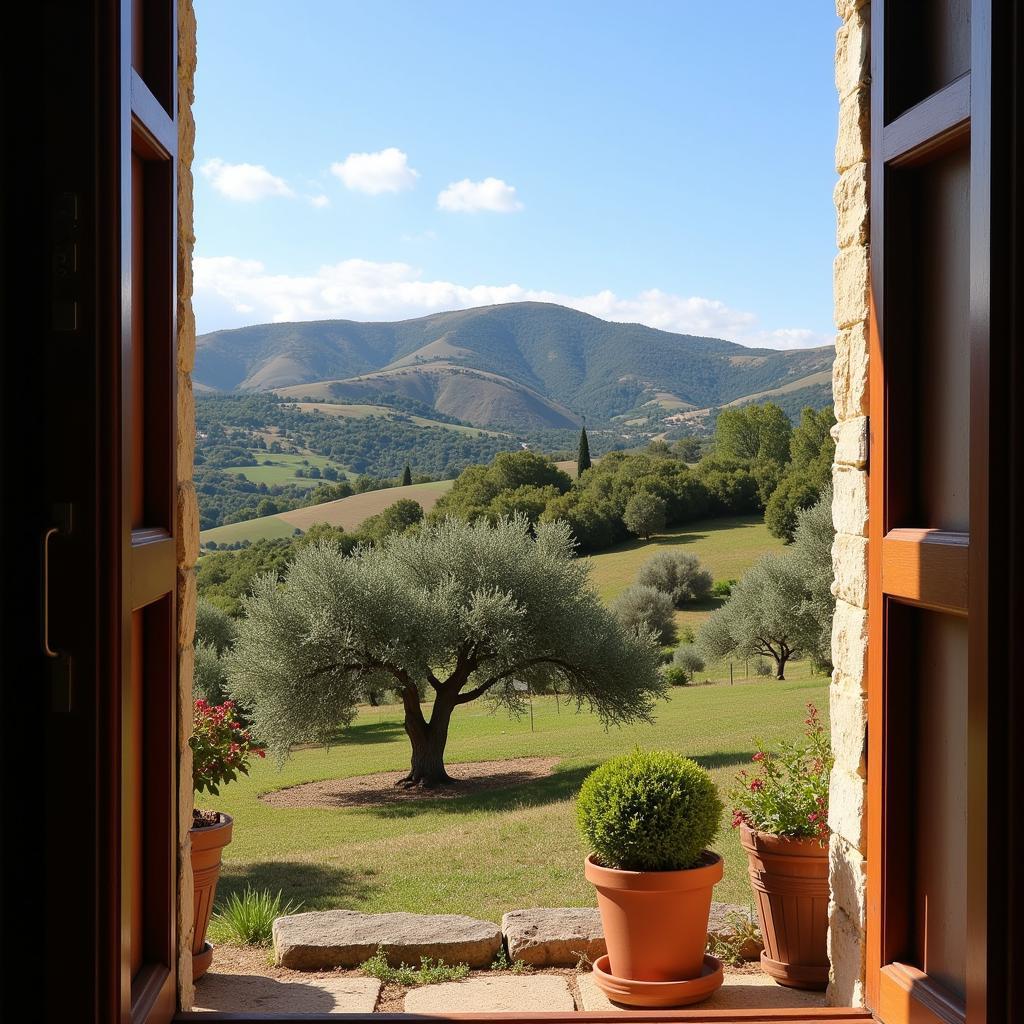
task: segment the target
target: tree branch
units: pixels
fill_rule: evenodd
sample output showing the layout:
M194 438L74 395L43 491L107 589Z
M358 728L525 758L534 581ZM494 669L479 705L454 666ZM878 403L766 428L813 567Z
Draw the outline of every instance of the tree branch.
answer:
M575 675L578 671L577 667L556 657L538 657L519 663L492 677L472 690L458 696L456 703L461 705L478 698L503 679L507 679L515 673L538 664L552 664L560 668L569 676Z

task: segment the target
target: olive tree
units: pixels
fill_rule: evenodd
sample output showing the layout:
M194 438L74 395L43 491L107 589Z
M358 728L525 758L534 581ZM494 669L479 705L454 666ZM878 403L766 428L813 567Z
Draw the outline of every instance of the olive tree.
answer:
M672 600L668 595L654 587L637 584L628 588L620 594L612 604L612 612L622 625L635 632L650 631L656 635L659 643L667 645L675 642L677 634Z
M652 633L622 626L589 585L587 562L574 558L570 529L561 522L531 526L525 517L517 516L491 525L448 518L345 556L330 542L311 545L297 555L282 583L270 576L258 580L227 662L232 693L250 709L254 728L281 757L297 741L325 742L341 724L348 724L370 688L385 685L401 694L412 764L403 784L431 786L450 781L443 764L449 724L456 708L485 696L520 713L526 706L518 681L539 689L556 683L558 692L595 711L607 725L648 720L665 687L657 671L659 653ZM428 719L421 703L432 698Z
M688 602L706 600L710 595L713 583L712 575L703 568L695 555L678 551L666 550L657 553L642 566L637 577L638 584L653 587L666 593L677 608Z

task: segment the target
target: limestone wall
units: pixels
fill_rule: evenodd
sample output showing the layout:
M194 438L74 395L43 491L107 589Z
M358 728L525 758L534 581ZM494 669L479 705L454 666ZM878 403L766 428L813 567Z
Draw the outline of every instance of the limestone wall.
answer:
M829 947L832 968L827 1000L831 1005L864 1005L866 886L865 873L867 574L868 334L869 248L868 227L870 91L869 3L859 0L837 0L837 12L844 22L836 37L836 83L840 99L836 165L839 176L834 193L837 218L837 255L834 266L834 299L837 330L833 385L836 418L833 516L837 534L833 549L836 607L832 638L834 671L829 693L835 763L830 785L830 869L831 889Z
M192 308L192 255L194 243L192 163L196 128L192 114L196 60L196 30L193 0L178 0L178 71L177 264L177 410L176 431L177 527L178 719L179 838L178 861L178 1000L181 1009L189 1009L193 998L191 947L193 928L193 884L190 855L190 835L193 802L192 755L188 742L192 729L193 638L196 614L196 588L195 569L199 548L199 520L196 494L192 481L195 417L191 375L195 351L195 323Z

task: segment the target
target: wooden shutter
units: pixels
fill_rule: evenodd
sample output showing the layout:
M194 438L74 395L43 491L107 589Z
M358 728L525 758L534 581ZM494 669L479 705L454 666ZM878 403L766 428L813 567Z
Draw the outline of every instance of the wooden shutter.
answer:
M989 1L949 0L924 4L872 3L870 507L868 849L868 1002L885 1024L957 1024L1010 1019L1001 1013L1009 983L1004 950L1011 893L1007 878L992 876L991 864L1005 861L1007 836L993 817L993 796L1010 785L995 778L1012 770L1007 747L989 741L1010 719L1013 691L1005 674L1010 666L1008 635L1005 603L1021 582L1009 534L1012 473L1020 473L1020 451L1012 455L1005 436L1021 399L1008 385L1019 353L1010 334L1013 289L1000 279L999 255L1010 259L1021 227L1014 220L1014 109L1011 93L993 107L994 82L1016 86L1020 26L1010 4L998 10L995 29Z

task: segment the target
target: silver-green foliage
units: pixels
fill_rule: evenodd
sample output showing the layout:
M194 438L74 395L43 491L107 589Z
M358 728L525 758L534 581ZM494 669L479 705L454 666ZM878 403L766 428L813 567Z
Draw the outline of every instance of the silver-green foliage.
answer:
M626 589L612 604L612 611L620 622L626 627L634 631L648 630L654 633L661 644L675 643L676 631L673 602L669 595L654 587L637 584Z
M228 659L231 693L250 710L255 731L282 757L292 743L326 740L351 718L370 688L384 686L401 691L416 762L416 730L443 727L442 750L452 709L484 695L520 713L526 708L523 693L512 684L516 679L542 687L556 682L560 692L591 708L609 725L648 719L665 688L657 672L658 652L652 634L624 627L605 607L589 584L587 562L574 558L570 530L564 523L540 524L532 535L527 518L519 516L492 525L447 519L345 557L330 543L315 544L298 553L283 583L271 575L258 581ZM431 722L424 721L417 697L434 692Z
M651 586L668 594L677 608L686 603L703 600L710 595L713 582L712 575L702 567L696 555L678 551L666 550L657 553L642 566L637 577L637 584Z
M696 673L705 670L705 661L696 645L692 643L685 643L678 646L673 655L673 664L685 672L688 680L692 680Z
M217 650L212 644L198 642L195 648L193 682L193 697L204 699L212 705L221 705L228 695L226 669L223 659L218 655Z
M638 751L606 761L583 781L577 803L577 818L580 831L601 865L626 870L653 871L685 869L696 865L718 831L723 805L713 781L705 768L675 752Z
M776 668L776 678L783 679L786 664L790 658L810 657L820 666L828 666L831 626L835 603L831 595L832 571L831 546L834 535L831 520L831 493L828 489L816 506L800 513L796 540L789 550L764 554L733 589L729 601L705 620L699 632L697 642L703 654L711 661L729 656L773 658Z

